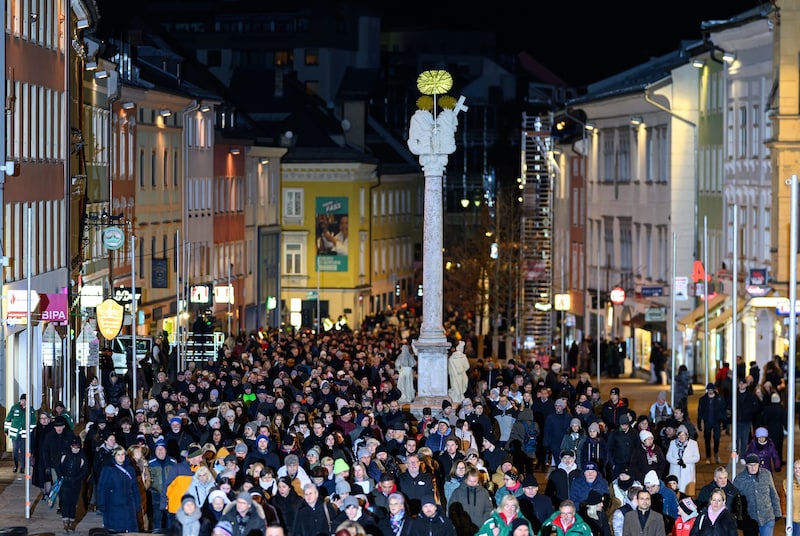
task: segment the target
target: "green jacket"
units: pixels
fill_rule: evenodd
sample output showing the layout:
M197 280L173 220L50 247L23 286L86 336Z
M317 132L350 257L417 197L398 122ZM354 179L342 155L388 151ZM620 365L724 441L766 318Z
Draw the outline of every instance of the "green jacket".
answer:
M4 430L11 440L21 439L25 439L27 435L26 430L25 415L23 410L19 403L15 403L9 410L4 423ZM36 412L29 406L30 418L30 430L32 431L37 422Z
M499 512L495 510L487 520L482 525L475 536L494 536L493 528L498 526L499 530L498 536L511 536L510 527L503 519ZM525 519L518 507L516 516ZM530 534L534 533L530 523L526 521L528 525Z
M539 536L550 536L552 531L555 530L555 536L592 536L592 532L590 527L582 518L579 514L575 513L575 521L571 527L565 532L558 524L554 524L554 521L561 515L557 508L556 510L543 524L539 532Z

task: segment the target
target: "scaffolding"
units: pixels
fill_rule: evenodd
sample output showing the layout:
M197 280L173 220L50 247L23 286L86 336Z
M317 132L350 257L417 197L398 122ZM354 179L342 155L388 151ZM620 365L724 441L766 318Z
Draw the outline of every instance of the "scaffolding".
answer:
M523 198L521 216L521 281L520 311L522 311L520 341L525 356L535 353L550 353L552 346L552 333L551 318L553 273L552 266L553 207L552 202L553 188L549 154L552 149L551 129L552 119L548 116L529 115L523 112L521 177L523 186Z

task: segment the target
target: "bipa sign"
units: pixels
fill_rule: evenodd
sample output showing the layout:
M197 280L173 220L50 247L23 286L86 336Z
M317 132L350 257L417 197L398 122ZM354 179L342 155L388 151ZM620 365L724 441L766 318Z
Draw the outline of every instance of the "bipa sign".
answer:
M56 323L67 323L68 319L68 295L61 293L41 295L40 306L41 316L39 320Z

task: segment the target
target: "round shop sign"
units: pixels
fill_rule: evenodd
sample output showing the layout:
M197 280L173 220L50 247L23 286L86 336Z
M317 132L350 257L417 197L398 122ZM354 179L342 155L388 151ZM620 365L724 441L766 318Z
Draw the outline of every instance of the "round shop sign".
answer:
M103 243L107 250L118 250L124 243L125 239L123 230L116 226L109 226L103 232Z
M615 287L610 293L610 297L612 304L619 305L625 302L626 294L624 289L620 287Z

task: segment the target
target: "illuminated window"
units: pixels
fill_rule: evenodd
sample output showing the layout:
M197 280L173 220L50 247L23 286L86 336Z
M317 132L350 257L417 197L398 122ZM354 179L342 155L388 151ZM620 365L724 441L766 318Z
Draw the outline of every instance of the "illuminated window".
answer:
M315 66L319 65L319 53L318 49L315 48L311 49L305 49L305 66Z

